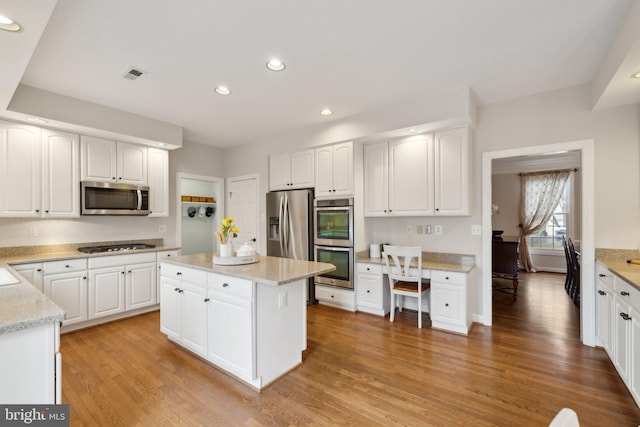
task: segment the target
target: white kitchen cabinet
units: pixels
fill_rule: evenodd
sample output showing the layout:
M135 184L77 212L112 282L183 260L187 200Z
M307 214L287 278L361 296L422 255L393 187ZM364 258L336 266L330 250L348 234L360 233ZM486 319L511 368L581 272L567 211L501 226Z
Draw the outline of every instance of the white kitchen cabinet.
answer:
M285 190L314 187L314 149L309 149L288 153L277 154L269 156L269 187L271 191L281 190Z
M599 263L596 263L596 273L597 277L596 284L597 291L596 300L596 333L599 340L611 359L613 359L614 350L613 346L614 330L613 332L615 306L614 305L614 295L613 286L614 276L606 267Z
M161 289L162 289L160 281L161 274L162 260L174 258L180 255L180 250L167 250L165 251L160 251L156 252L156 298L158 303L160 303L161 297Z
M630 321L630 340L629 351L631 367L629 377L628 386L636 402L640 405L640 360L637 359L640 354L640 310L636 309L632 304L629 314L631 318Z
M318 148L315 149L315 191L316 197L326 197L349 196L353 194L353 146L352 142L347 142Z
M177 342L199 355L206 356L207 352L207 310L206 293L207 273L200 270L180 267L172 264L163 263L161 281L161 331Z
M167 150L152 148L147 148L147 155L148 164L147 171L147 180L150 190L150 217L167 217L169 214L169 164L168 160L169 156Z
M254 309L254 286L250 280L241 279L209 273L208 278L208 292L207 323L208 327L207 352L207 358L240 378L250 381L255 378L253 351Z
M390 312L390 295L388 279L382 272L382 265L378 264L361 263L357 263L356 289L357 297L357 310L384 316Z
M93 319L124 312L125 310L125 295L124 291L125 273L122 266L111 267L95 269L90 269L88 273L89 280L88 293L88 315L89 319Z
M0 122L0 216L9 217L39 217L41 210L42 148L41 129L36 127L7 122Z
M156 254L152 252L145 253L107 256L90 258L88 263L89 273L89 319L108 316L157 304L156 267Z
M315 285L315 296L319 303L328 305L352 311L356 311L355 291L348 289L341 289L336 287L319 285Z
M464 127L435 132L434 145L434 184L435 188L434 197L435 214L446 216L460 216L469 215L469 201L470 197L469 184L469 132L467 127Z
M43 274L42 263L29 263L27 264L12 265L12 268L15 270L39 290L44 293L43 282Z
M147 147L143 146L83 135L81 139L81 176L83 181L111 182L143 185L147 183Z
M387 142L364 145L364 198L365 216L431 216L435 215L452 216L469 215L469 136L468 129L464 127L409 137Z
M632 320L630 311L631 307L631 292L637 292L629 285L617 276L614 276L614 305L615 309L614 324L614 364L619 374L627 386L631 385L629 384L632 360L632 356L630 352L632 347L631 338L631 332Z
M45 404L60 404L62 399L61 386L62 380L61 376L62 360L59 350L60 340L60 327L58 321L3 334L0 334L0 377L4 383L11 386L0 387L0 401L3 405L12 404L28 405Z
M430 298L430 315L432 323L432 328L443 329L467 335L470 325L470 317L467 311L467 275L463 273L434 270L431 273Z
M87 297L88 283L87 284L86 258L76 259L58 261L43 262L43 285L45 295L50 298L66 312L65 319L62 326L66 326L83 322L88 320L88 301Z
M45 129L42 129L42 216L48 218L78 218L80 214L79 146L79 139L78 135Z

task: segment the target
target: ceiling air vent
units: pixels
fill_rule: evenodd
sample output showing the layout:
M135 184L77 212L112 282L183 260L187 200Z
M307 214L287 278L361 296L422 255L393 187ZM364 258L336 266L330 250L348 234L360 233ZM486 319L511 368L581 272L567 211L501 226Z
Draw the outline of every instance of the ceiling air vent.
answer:
M130 68L125 74L123 77L126 79L134 81L145 74L147 73L143 71L135 68Z

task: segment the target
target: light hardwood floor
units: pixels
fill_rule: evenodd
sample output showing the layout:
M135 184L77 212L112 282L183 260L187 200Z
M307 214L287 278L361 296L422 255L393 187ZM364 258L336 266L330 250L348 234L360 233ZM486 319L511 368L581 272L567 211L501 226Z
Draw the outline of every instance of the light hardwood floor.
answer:
M468 337L416 327L415 312L398 313L392 325L387 319L360 313L352 313L321 306L308 308L308 345L303 364L258 394L169 341L159 331L159 312L63 335L61 344L63 356L63 402L70 404L71 425L104 426L208 425L215 426L305 425L422 426L546 426L556 413L564 406L576 409L582 426L635 426L640 424L640 411L602 349L586 347L579 343L579 312L564 292L562 275L542 273L522 278L517 300L503 292L494 294L494 327L474 325Z

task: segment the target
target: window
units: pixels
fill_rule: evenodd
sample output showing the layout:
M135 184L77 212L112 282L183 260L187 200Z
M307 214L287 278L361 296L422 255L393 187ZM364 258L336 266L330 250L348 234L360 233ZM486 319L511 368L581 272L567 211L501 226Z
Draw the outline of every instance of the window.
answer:
M570 216L571 195L572 179L570 178L566 185L563 193L556 207L552 216L543 229L527 237L529 248L533 250L539 250L537 249L563 251L562 237L566 235L569 228Z

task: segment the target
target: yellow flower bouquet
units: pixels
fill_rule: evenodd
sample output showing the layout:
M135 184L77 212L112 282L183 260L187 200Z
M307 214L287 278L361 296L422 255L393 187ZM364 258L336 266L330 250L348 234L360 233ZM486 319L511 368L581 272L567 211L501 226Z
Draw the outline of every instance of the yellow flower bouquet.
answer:
M221 223L221 227L219 231L216 231L216 235L219 243L222 244L228 244L232 242L232 239L238 236L239 229L233 224L234 218L232 217L228 217L223 219Z

